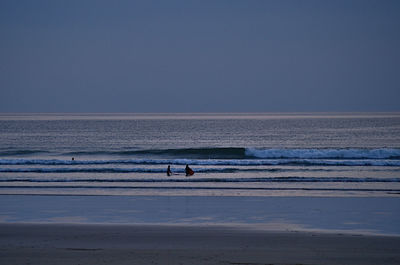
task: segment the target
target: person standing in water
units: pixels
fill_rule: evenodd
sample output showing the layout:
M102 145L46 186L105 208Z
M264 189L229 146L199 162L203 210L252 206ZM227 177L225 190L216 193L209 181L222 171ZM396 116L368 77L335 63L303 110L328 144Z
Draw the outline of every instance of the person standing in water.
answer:
M185 173L186 171L186 176L190 176L194 174L194 171L187 165L186 164Z
M167 172L167 176L171 176L172 174L170 167L170 165L168 165Z

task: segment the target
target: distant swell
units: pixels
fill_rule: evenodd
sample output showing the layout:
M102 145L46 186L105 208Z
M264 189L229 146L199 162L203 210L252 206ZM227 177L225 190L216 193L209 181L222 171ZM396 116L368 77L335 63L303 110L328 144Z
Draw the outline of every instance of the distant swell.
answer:
M142 150L120 151L92 151L72 152L64 153L64 155L72 156L87 155L106 155L129 156L158 156L171 157L194 158L206 158L213 159L224 158L231 159L235 158L240 159L245 158L245 148L234 148L229 147L225 148L189 148L167 149L154 149Z
M0 156L17 156L30 155L39 154L48 153L47 151L39 150L3 150L5 151L0 151Z

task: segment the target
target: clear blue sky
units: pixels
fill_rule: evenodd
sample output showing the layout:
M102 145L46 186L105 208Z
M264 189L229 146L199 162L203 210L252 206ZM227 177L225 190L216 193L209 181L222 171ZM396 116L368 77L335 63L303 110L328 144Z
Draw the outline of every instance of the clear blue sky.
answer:
M0 112L257 112L280 111L400 111L400 1L335 1L280 1L178 1L26 0L0 0Z

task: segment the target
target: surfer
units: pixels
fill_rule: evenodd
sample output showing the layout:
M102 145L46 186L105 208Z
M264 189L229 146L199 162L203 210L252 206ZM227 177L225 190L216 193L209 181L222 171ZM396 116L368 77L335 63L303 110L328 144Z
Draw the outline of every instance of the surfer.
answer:
M186 164L185 173L186 171L186 176L190 176L194 174L194 171L187 165Z
M167 172L167 176L171 176L172 174L170 167L170 165L168 165Z

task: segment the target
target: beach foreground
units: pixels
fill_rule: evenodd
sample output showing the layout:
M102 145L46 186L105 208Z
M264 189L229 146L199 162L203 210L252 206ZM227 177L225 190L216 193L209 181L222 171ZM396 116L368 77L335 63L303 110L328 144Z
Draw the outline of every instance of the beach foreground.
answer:
M400 264L400 237L330 233L304 232L284 232L248 229L240 227L216 226L150 225L113 225L91 224L0 224L0 264L139 264L353 264Z

